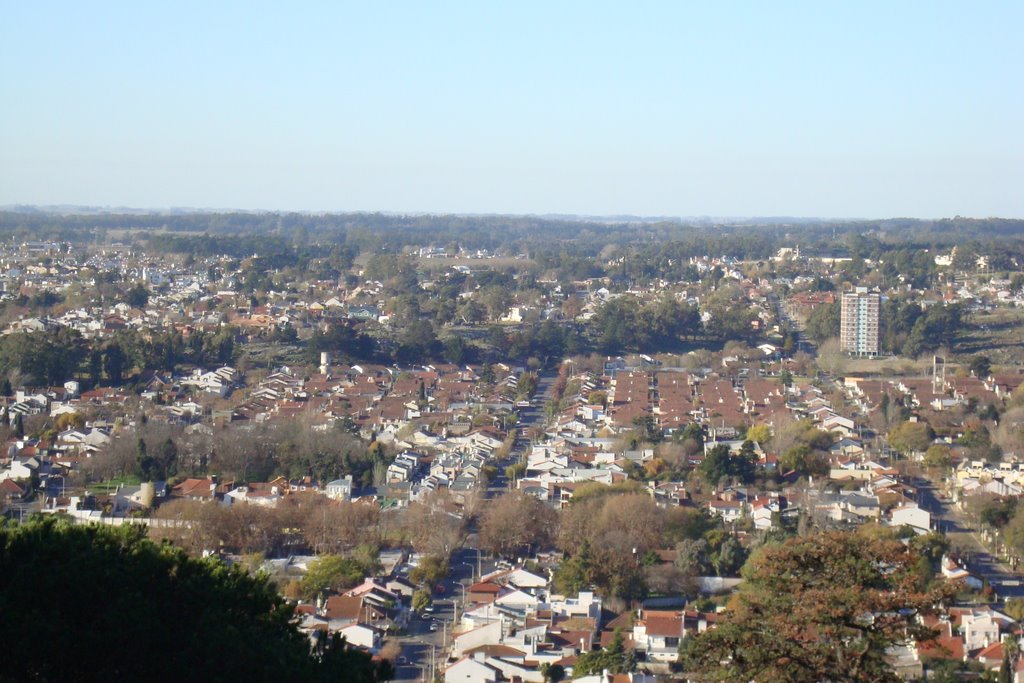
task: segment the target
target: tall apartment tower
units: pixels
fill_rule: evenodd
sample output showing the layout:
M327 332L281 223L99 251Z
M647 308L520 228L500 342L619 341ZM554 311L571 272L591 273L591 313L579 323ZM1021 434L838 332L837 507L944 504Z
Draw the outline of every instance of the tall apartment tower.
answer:
M879 352L880 293L868 291L867 287L858 287L852 292L844 292L841 301L841 318L840 341L842 351L859 356L876 356Z

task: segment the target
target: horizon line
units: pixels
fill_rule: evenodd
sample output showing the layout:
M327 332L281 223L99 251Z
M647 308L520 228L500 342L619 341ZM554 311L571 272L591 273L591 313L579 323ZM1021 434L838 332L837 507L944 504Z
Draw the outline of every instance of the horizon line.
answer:
M177 206L153 207L136 207L120 205L52 204L17 203L0 205L0 211L16 213L57 213L72 215L80 212L119 215L197 214L209 213L216 214L233 213L259 215L363 215L414 216L505 217L534 218L558 220L641 222L732 221L830 221L851 222L905 220L931 221L964 219L969 220L1024 220L1024 217L991 215L985 216L929 216L897 215L877 217L859 216L828 216L771 214L763 215L721 215L707 214L671 215L661 214L651 215L620 213L601 214L562 212L407 211L376 209L286 209Z

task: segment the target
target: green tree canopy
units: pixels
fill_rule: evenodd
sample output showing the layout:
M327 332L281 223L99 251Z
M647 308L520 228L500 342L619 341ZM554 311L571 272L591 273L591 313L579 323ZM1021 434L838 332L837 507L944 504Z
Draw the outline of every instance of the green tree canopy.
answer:
M903 453L908 453L912 451L926 451L934 438L934 433L929 425L925 422L915 421L917 422L906 421L894 428L888 435L889 442L892 447Z
M365 569L357 559L330 554L319 557L310 564L306 573L302 579L302 586L303 594L308 598L313 598L321 593L329 591L337 591L355 586L361 582L366 574Z
M831 304L817 306L809 315L805 324L806 335L819 343L833 337L838 337L840 333L841 313L841 305L838 300Z
M125 293L125 301L130 307L138 309L144 308L148 302L150 294L142 282L138 282L130 289Z
M430 591L423 589L418 589L413 593L412 600L412 608L417 612L422 612L432 605L432 599Z
M450 567L447 559L433 555L428 555L420 560L419 564L412 569L409 576L410 580L428 587L431 587L449 573Z
M27 376L28 381L40 384L60 384L72 378L82 361L86 358L88 349L86 342L77 331L62 327L38 332L9 334L0 338L0 374L6 374L15 369Z
M990 358L988 356L979 354L972 357L969 363L969 369L972 374L981 379L985 379L990 375L992 366Z
M250 576L245 570L213 560L191 560L181 550L147 541L144 528L83 526L56 517L0 529L0 614L0 637L16 656L6 657L0 680L23 681L179 680L196 676L208 681L325 681L345 667L350 681L385 680L389 667L371 662L369 655L347 650L340 641L326 642L312 652L307 638L296 629L292 607L283 600L263 576Z
M621 631L617 630L608 648L585 652L580 655L573 669L574 678L591 675L600 674L604 671L614 674L626 673L635 669L635 658L632 650L627 650L624 646L624 639Z
M755 462L749 454L743 452L733 455L727 445L719 444L708 451L698 469L709 483L716 484L723 478L734 477L741 483L749 483L754 479L755 471Z
M951 452L949 447L941 444L936 444L929 447L925 453L923 460L924 465L929 468L948 468L951 464Z

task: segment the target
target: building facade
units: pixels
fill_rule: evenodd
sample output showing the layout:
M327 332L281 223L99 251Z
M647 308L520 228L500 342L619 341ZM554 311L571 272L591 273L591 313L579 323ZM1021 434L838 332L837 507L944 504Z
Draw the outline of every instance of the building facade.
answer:
M864 287L858 287L852 292L844 292L841 302L841 318L840 341L842 351L859 356L876 356L879 352L880 293L870 292Z

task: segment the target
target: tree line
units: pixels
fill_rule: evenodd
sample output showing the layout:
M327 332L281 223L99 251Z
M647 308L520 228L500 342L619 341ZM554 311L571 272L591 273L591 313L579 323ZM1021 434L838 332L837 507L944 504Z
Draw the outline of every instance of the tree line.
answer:
M969 325L969 315L962 304L937 304L925 307L919 303L903 299L887 298L881 304L879 315L879 344L882 352L913 357L942 348L955 349L959 337ZM811 312L805 324L805 330L808 336L819 343L839 336L841 319L841 301L830 304L820 305Z
M121 330L104 339L87 339L71 328L60 326L43 331L21 332L0 336L0 375L10 378L14 372L25 384L60 385L71 379L79 380L89 387L105 384L118 386L131 378L155 371L172 371L179 365L213 366L231 363L235 352L235 329L227 326L215 332L198 332L185 336L174 330L145 333L132 329Z

